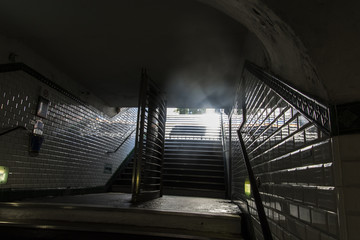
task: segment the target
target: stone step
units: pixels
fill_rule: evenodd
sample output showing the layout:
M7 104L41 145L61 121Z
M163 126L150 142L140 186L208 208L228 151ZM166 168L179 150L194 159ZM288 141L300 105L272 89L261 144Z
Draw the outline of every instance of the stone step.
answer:
M51 199L47 198L12 203L0 203L2 211L0 217L2 238L6 232L11 233L12 240L21 235L23 239L61 239L55 237L67 236L63 239L90 239L83 236L98 236L102 239L109 234L117 235L117 239L242 239L241 217L238 212L229 211L229 213L211 212L211 209L221 208L225 203L217 203L219 200L188 198L165 197L158 199L152 200L136 207L132 206L130 202L131 194L106 193L108 194L93 194L73 196L64 196ZM166 206L165 209L154 209L154 206ZM203 207L209 211L198 211ZM225 209L232 207L229 202ZM121 236L129 236L126 238Z

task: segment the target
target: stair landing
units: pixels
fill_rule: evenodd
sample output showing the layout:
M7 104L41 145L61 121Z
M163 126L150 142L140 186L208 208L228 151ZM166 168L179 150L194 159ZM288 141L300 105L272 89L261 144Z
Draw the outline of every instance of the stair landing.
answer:
M130 202L131 194L113 193L105 193L103 194L92 194L72 196L63 196L52 198L43 198L23 200L19 202L1 203L0 229L8 230L12 228L15 234L23 229L35 229L40 232L45 229L50 229L62 232L72 231L78 233L108 233L132 236L136 235L141 237L133 239L155 239L159 237L174 239L242 239L241 230L241 221L240 212L237 206L226 200L206 198L167 196L135 205Z

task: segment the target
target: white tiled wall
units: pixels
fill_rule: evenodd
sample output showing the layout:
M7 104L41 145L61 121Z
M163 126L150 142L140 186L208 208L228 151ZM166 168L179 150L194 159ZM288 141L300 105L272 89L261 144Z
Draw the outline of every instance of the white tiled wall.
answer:
M335 159L335 163L337 167L337 174L336 185L339 190L339 195L340 203L339 207L341 224L341 235L342 239L350 239L354 240L360 238L360 143L360 134L349 134L347 135L337 136L333 138L333 142Z
M135 129L137 109L131 108L124 109L114 117L110 118L92 107L79 104L58 92L48 87L24 72L17 71L6 73L0 73L0 131L16 126L25 126L32 132L36 120L42 118L35 116L37 103L41 88L47 88L50 93L49 99L51 103L47 119L42 119L44 123L44 142L38 156L32 157L28 154L29 146L29 134L25 131L19 130L0 137L0 165L9 167L10 173L7 184L0 185L0 188L23 189L72 188L82 188L104 186L112 174L103 172L105 164L111 164L113 173L134 147L134 133L116 153L110 155L105 152L115 150L125 138Z
M305 118L302 114L292 107L278 95L257 79L252 74L244 72L247 80L246 93L247 118L242 130L242 134L255 176L260 177L261 185L259 189L272 234L274 239L304 239L308 240L335 239L339 238L338 204L334 173L334 164L332 150L331 138L319 129L316 125ZM244 190L244 184L247 173L236 132L242 121L241 112L234 110L232 130L233 188L233 193L240 198L245 199ZM257 239L262 239L262 233L253 197L247 198L252 216Z

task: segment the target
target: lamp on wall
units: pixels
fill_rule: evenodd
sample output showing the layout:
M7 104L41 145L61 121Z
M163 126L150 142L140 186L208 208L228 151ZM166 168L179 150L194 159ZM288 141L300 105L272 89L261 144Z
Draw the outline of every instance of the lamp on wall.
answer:
M246 179L244 185L244 189L245 195L249 197L251 194L251 185L249 179Z
M37 108L36 115L43 118L47 118L48 111L50 102L49 100L41 96L39 96Z
M7 183L8 175L9 171L7 167L1 166L0 167L0 184L5 184Z

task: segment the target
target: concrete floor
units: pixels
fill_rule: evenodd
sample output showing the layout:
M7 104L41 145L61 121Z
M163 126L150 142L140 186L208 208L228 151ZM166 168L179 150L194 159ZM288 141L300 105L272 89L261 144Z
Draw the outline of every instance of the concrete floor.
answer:
M139 204L131 204L131 194L117 193L103 193L101 194L90 194L71 196L47 197L26 199L15 202L6 202L0 203L0 228L7 230L10 235L21 232L26 229L35 231L34 236L40 234L48 234L44 239L53 239L61 233L67 233L72 236L95 233L94 234L108 233L115 234L116 239L125 236L137 237L132 239L156 239L156 237L164 237L168 239L220 239L237 240L243 238L240 210L236 205L227 200L207 198L174 196L166 196ZM30 240L33 236L29 235L25 234ZM80 240L75 237L71 239Z
M166 195L160 198L137 204L131 203L131 194L119 193L103 193L99 194L90 194L70 196L47 197L43 198L27 199L20 201L23 203L40 203L69 204L79 206L79 205L83 206L106 207L126 209L144 209L162 211L184 213L193 213L215 215L239 215L240 211L239 208L228 200L211 198L187 197Z

